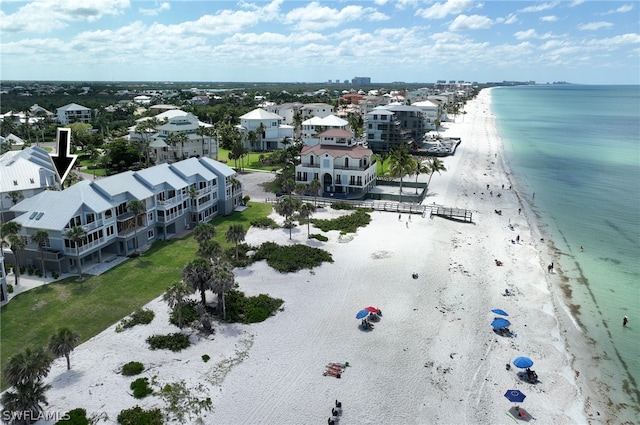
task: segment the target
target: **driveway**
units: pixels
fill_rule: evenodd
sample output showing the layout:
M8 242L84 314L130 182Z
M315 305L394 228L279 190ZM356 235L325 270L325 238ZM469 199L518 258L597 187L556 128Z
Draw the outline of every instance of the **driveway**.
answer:
M242 186L243 196L250 195L251 201L260 202L265 202L267 198L275 198L275 193L265 191L261 184L275 180L275 174L267 171L245 171L238 175L238 179L242 181Z

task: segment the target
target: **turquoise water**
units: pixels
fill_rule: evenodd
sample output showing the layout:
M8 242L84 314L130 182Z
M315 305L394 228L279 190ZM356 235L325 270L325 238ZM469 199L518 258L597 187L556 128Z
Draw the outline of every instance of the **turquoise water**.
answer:
M617 403L629 403L632 409L640 409L640 211L640 86L608 86L550 85L497 88L492 91L492 108L516 181L527 192L525 196L538 216L542 230L553 242L557 263L572 292L570 303L580 306L576 318L595 343L593 356L603 356L600 362L611 387L611 397ZM629 316L629 326L622 327L623 316Z

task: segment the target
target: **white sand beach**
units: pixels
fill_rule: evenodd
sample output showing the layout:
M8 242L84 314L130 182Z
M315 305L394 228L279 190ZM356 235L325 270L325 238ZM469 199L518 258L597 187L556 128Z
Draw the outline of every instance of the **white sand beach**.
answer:
M245 241L253 246L269 240L282 244L303 243L331 251L335 262L293 274L279 274L262 262L235 272L240 289L249 295L264 293L284 299L284 310L264 322L252 325L218 324L212 340L193 337L193 346L179 353L148 350L146 336L180 331L168 323L169 308L160 298L147 305L157 313L152 323L116 333L115 325L78 347L71 355L72 370L67 371L65 358L57 359L47 379L51 384L46 411L66 411L80 406L112 425L121 410L138 405L144 408L164 407L167 403L156 394L137 401L128 386L136 378L119 375L122 364L139 360L148 368L140 376L151 378L157 391L166 384L183 381L194 398L211 398L213 409L194 414L185 423L224 424L326 424L336 399L343 403L339 424L508 424L533 421L546 424L606 423L607 414L575 371L574 359L584 348L581 335L565 310L558 287L562 272L547 273L547 264L552 261L530 217L530 207L522 202L514 182L510 181L490 108L490 90L483 90L453 123L445 123L443 135L463 138L455 156L442 159L448 171L433 176L426 203L473 210L473 224L432 217L408 216L374 211L371 224L346 237L330 231L328 243L307 239L307 226L295 227L291 241L288 230L249 230ZM519 378L517 367L505 368L518 356L529 356L541 381L533 385ZM514 337L497 336L490 325L495 307L508 311ZM371 332L361 331L356 313L368 305L382 309L382 317ZM508 389L519 389L528 396L521 406L530 414L523 420L512 417L514 404L503 396ZM340 379L322 375L327 363L350 362ZM345 213L323 208L314 215L317 219ZM206 363L200 358L205 354L212 358ZM503 296L506 288L514 295Z

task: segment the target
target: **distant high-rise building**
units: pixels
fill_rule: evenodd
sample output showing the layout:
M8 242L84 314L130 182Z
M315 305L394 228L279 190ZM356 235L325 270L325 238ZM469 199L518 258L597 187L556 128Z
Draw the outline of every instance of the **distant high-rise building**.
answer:
M369 77L354 77L351 81L352 85L367 85L371 84L371 78Z

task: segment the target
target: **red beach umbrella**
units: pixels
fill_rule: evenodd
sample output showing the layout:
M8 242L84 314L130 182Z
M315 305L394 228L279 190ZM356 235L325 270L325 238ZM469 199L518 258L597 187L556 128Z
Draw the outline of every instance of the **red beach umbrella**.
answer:
M372 306L369 306L364 309L370 312L377 313L379 312L379 309Z

